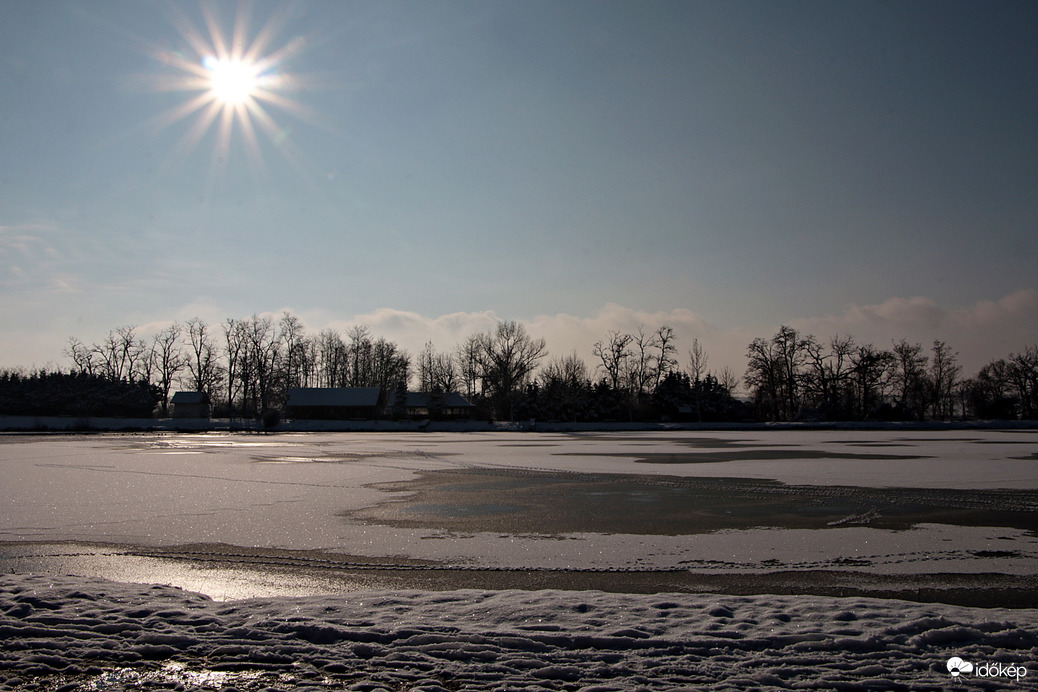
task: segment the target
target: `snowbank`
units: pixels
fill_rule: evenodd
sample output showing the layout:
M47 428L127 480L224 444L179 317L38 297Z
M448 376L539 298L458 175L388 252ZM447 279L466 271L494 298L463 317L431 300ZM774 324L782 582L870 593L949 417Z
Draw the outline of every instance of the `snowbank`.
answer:
M127 584L68 577L6 575L0 578L0 689L85 690L128 690L151 686L193 690L380 690L580 689L584 690L693 689L938 689L945 688L1010 689L1033 688L1038 677L1038 611L979 609L872 599L840 599L827 597L643 595L550 591L359 592L348 596L250 600L220 603L170 587ZM953 679L946 664L953 656L974 664L974 671Z

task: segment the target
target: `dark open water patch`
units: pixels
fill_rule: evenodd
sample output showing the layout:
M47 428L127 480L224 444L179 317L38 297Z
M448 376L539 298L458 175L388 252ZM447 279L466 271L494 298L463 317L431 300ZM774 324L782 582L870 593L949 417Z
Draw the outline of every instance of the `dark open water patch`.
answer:
M573 452L561 453L557 456L585 456L629 458L633 456L636 463L662 464L681 464L720 463L734 461L828 459L874 460L902 460L934 458L924 455L854 452L840 452L812 449L774 449L769 447L764 449L729 450L712 452L690 452L610 453L595 453Z
M572 436L577 439L598 440L608 440L612 442L623 443L629 446L656 446L662 443L671 443L693 448L718 449L758 448L765 446L769 448L782 447L800 447L800 444L769 441L765 442L757 439L745 438L738 439L715 437L692 437L676 435L655 435L650 439L620 434L592 433L573 433Z
M503 443L496 446L503 448L529 448L552 447L557 447L561 445L559 443L541 442L534 442L530 443Z
M407 495L370 507L347 512L342 516L370 523L409 528L427 528L464 532L533 533L552 535L583 532L652 535L690 535L726 529L774 528L822 529L860 525L884 529L903 530L924 522L968 526L996 526L1038 531L1038 491L800 486L755 479L656 477L612 474L586 474L480 469L425 472L413 480L376 484L372 487Z
M469 505L427 504L425 505L415 505L409 508L411 512L417 515L451 517L459 516L478 517L496 514L506 514L522 510L523 507L516 505L481 504Z

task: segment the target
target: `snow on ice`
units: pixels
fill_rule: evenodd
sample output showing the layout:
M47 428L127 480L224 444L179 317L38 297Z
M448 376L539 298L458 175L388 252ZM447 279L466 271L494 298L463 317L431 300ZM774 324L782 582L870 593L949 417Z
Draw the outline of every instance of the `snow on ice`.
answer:
M348 595L221 602L170 587L124 584L75 577L0 576L0 689L93 690L183 689L188 690L458 690L821 689L1032 689L1038 674L1038 610L980 609L879 599L776 596L726 596L675 594L631 595L584 591L367 591ZM973 665L973 672L952 676L946 663L955 656ZM977 676L978 669L998 675Z

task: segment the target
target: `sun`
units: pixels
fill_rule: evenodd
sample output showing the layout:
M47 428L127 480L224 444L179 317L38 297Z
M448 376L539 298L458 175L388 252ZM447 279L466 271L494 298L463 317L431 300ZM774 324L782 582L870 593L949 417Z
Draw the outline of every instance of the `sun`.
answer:
M203 65L210 73L210 87L214 100L226 106L235 106L246 103L257 96L263 82L262 76L255 64L246 62L240 59L219 59L213 56L207 56L203 61Z
M232 141L236 136L243 139L249 156L255 163L263 164L258 133L266 135L266 139L291 158L289 131L278 123L273 114L274 109L305 119L313 119L312 113L287 95L299 82L299 78L285 71L288 61L299 53L307 43L305 37L295 36L278 48L272 48L274 38L285 25L285 12L272 14L254 35L249 32L251 4L239 4L232 30L226 34L212 3L202 3L203 32L176 4L171 7L173 24L183 40L183 46L150 51L166 68L165 73L155 78L152 86L157 91L185 92L189 96L179 105L154 120L160 130L190 119L191 124L179 147L182 156L193 151L211 130L216 129L216 148L213 154L214 165L227 166Z

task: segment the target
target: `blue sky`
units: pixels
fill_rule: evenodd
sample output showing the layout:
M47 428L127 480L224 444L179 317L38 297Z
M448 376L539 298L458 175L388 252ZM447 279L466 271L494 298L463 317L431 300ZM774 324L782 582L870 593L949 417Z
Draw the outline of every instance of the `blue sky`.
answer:
M838 331L886 346L891 338L947 339L971 368L1038 341L1038 127L1038 5L1028 2L417 2L171 3L130 1L29 3L0 0L0 347L0 366L60 363L68 336L97 341L110 329L132 323L147 329L198 315L212 321L291 309L313 329L361 322L415 350L431 338L441 350L497 319L523 320L560 355L573 348L590 359L590 345L611 330L672 322L687 348L694 336L706 343L716 365L742 370L745 344L788 323L826 338ZM200 114L170 116L200 92L163 90L184 73L175 60L201 65L205 57L189 39L192 26L213 47L205 10L228 41L240 17L246 46L267 28L263 54L284 57L271 70L281 104L259 101L273 121L250 146L238 121L222 154L218 123L189 143Z

